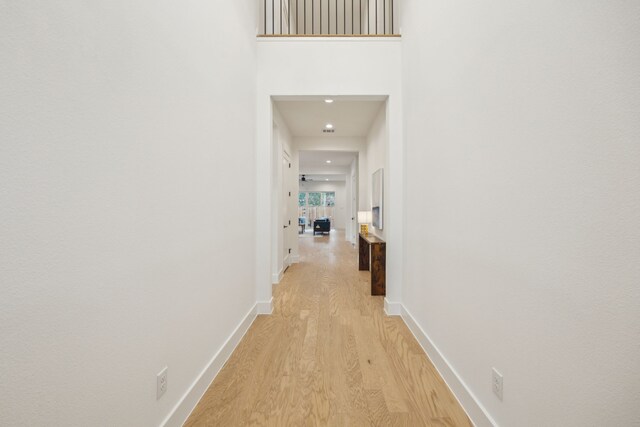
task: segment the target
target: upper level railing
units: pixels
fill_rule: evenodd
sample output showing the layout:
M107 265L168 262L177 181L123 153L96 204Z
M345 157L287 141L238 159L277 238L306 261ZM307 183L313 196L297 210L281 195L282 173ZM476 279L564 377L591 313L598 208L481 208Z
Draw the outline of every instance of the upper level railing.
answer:
M397 1L391 0L259 0L261 16L260 31L260 36L397 36Z

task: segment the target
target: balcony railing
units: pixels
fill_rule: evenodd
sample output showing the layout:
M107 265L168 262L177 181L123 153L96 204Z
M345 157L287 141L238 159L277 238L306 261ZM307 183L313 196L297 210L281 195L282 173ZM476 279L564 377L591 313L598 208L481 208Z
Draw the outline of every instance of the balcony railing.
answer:
M261 36L357 36L361 37L374 36L397 36L397 1L391 0L259 0L261 15Z

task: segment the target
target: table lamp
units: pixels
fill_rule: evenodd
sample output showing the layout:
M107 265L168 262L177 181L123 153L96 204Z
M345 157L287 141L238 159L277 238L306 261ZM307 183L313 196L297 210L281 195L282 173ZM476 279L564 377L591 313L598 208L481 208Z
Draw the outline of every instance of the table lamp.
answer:
M368 235L369 234L368 229L369 228L368 224L370 224L372 220L372 215L371 211L358 211L358 222L360 225L360 233L364 235Z

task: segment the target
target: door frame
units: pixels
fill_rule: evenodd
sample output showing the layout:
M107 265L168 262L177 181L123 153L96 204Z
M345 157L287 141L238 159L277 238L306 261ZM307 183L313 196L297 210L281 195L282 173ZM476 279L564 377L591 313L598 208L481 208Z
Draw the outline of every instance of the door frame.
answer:
M274 100L295 100L313 98L323 99L326 95L284 95L274 94L263 82L258 84L257 109L256 147L255 161L256 169L255 269L256 285L256 311L260 314L270 314L272 310L272 287L270 261L272 257L272 245L274 229L263 225L273 223L273 212L272 185L274 165L274 149L272 128L274 121ZM399 316L402 291L404 236L404 144L402 128L402 99L400 90L393 88L392 93L382 94L358 95L335 93L332 98L341 97L346 100L385 99L387 144L386 156L388 191L388 199L385 205L386 216L385 231L388 246L394 249L387 252L387 295L385 299L385 313ZM358 204L363 203L359 193ZM357 206L359 210L366 206Z

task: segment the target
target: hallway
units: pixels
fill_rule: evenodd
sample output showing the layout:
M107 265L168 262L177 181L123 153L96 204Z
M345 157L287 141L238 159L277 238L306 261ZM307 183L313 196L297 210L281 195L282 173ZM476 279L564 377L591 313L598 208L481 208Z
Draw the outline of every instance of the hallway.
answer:
M357 250L344 240L343 232L332 232L330 236L303 235L300 239L301 263L290 266L281 283L274 287L274 313L270 316L258 316L185 425L190 426L274 425L283 426L319 425L346 426L350 425L463 426L471 425L468 418L400 317L385 317L383 310L383 297L370 297L369 292L369 273L357 270Z

